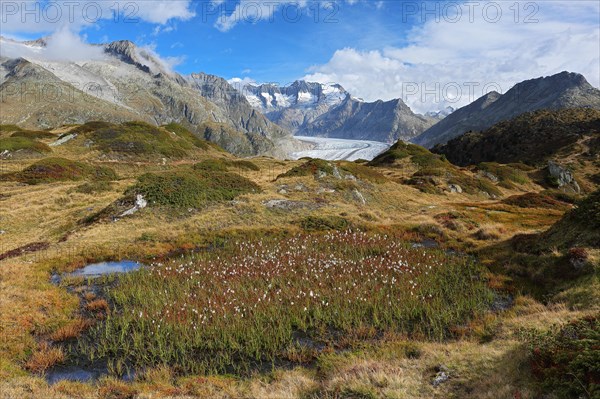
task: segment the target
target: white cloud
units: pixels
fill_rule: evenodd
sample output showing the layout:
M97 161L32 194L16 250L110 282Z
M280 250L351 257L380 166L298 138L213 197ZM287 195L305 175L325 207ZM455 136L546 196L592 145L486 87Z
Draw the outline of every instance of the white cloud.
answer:
M0 57L16 58L20 57L28 59L51 61L69 61L73 62L82 61L97 60L106 58L102 48L88 44L78 35L74 33L67 27L63 27L46 39L47 45L43 47L29 46L8 41L2 41L2 46L0 46Z
M273 22L278 12L283 20L290 23L296 23L303 18L315 18L313 10L308 11L310 15L306 15L307 10L311 7L321 7L328 9L340 3L303 0L240 0L233 10L227 7L227 2L223 0L211 0L212 9L207 13L211 14L217 12L219 16L214 26L222 32L227 32L241 22L254 24L263 21L268 21ZM345 0L346 4L353 5L361 0Z
M480 10L471 22L467 11L456 23L447 22L458 15L448 15L437 23L433 18L410 31L407 46L369 51L348 48L337 50L328 63L312 67L304 79L323 83L338 82L354 95L368 100L402 98L416 111L423 112L448 106L459 107L467 104L491 89L505 92L517 82L527 79L557 73L564 70L582 73L595 86L600 85L600 39L599 2L540 2L535 18L538 23L523 23L523 19L531 12L521 12L518 23L515 23L513 11L508 8L514 3L502 3L503 17L493 24L491 11L485 19Z
M53 32L67 25L74 31L78 31L85 26L90 26L102 20L116 19L126 23L136 23L141 21L163 25L172 20L188 20L195 16L192 0L154 0L132 1L123 0L107 1L82 0L78 1L59 0L17 1L2 1L0 3L0 20L3 34L19 35L26 34L35 34Z

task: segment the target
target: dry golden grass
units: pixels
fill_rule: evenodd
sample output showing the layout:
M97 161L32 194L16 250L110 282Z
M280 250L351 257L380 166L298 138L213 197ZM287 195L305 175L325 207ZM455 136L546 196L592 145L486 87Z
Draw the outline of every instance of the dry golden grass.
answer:
M41 373L58 364L64 361L65 356L61 347L53 347L45 342L41 342L39 347L27 361L25 364L25 368L30 371L36 373Z
M251 160L262 170L240 172L261 186L263 193L241 196L236 202L216 204L200 211L173 213L145 209L131 218L82 226L78 221L104 208L119 198L141 173L169 169L183 162L136 162L98 161L98 154L85 149L57 147L52 155L94 162L114 168L121 178L110 190L89 195L71 191L79 184L63 183L26 186L10 182L0 182L3 234L0 238L0 253L37 241L49 241L49 250L0 261L0 398L123 398L192 397L221 398L317 398L345 394L393 398L490 398L533 398L534 393L523 367L525 352L514 334L522 326L541 329L583 314L576 306L553 305L548 307L529 298L518 296L513 309L500 315L487 315L467 327L461 340L441 344L419 343L413 357L409 357L403 337L392 337L380 347L374 346L349 356L333 354L332 369L293 369L243 380L227 377L177 377L167 368L150 369L145 376L129 384L110 378L99 381L97 385L62 382L50 387L41 378L29 376L25 369L41 371L62 360L62 352L43 343L46 339L61 341L77 338L89 324L79 315L79 297L51 284L49 279L52 272L71 271L89 262L111 259L142 259L204 244L214 236L243 236L268 232L301 231L297 221L308 216L341 216L364 228L406 230L409 238L413 228L457 248L470 251L500 245L515 234L537 232L547 228L562 216L562 211L514 207L481 197L455 194L440 195L426 194L397 182L411 175L411 169L381 169L391 181L381 184L357 183L356 187L368 201L364 204L355 198L351 189L335 186L336 192L320 192L332 184L307 177L274 180L277 176L302 163L298 161L282 162L264 157ZM267 209L262 203L272 198L321 203L321 208L289 211ZM569 303L591 295L598 285L592 282L556 297L556 302ZM451 380L436 389L431 384L435 367L441 364L450 368ZM89 312L106 312L109 304L89 292L83 292ZM30 161L2 162L3 171L17 171L29 165ZM505 288L512 283L501 275L490 275L490 287ZM450 212L460 213L456 226L445 224L437 215ZM292 187L301 184L305 189L279 193L282 183ZM507 196L523 192L503 190ZM481 237L473 236L479 229L483 232Z

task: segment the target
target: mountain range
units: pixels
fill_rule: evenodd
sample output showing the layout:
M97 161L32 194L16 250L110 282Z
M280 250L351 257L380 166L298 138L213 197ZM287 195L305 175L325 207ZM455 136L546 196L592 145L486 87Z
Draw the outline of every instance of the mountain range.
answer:
M400 99L370 102L354 97L339 84L323 84L299 80L288 86L247 84L237 88L220 77L203 73L183 75L174 72L151 49L139 47L127 40L88 46L92 54L83 61L67 61L46 56L43 51L49 46L47 39L21 42L1 37L0 68L1 124L17 124L25 128L42 129L97 120L115 123L137 120L157 125L165 125L172 122L180 123L201 138L215 142L232 153L245 156L264 154L283 158L307 145L295 139L293 135L378 141L392 143L398 140L409 141L428 148L444 143L469 131L482 131L499 122L509 120L524 113L542 109L587 108L600 109L600 90L591 86L581 74L565 72L518 83L505 94L491 92L457 111L450 107L423 115L415 113Z
M378 141L391 143L399 139L406 140L412 139L445 116L449 110L445 110L425 116L413 113L409 107L400 99L385 101L366 102L354 97L338 84L322 84L300 80L286 87L269 84L256 85L246 84L239 89L256 110L262 112L273 122L299 136L309 136Z
M18 124L24 127L45 128L97 120L116 122L139 120L158 125L179 122L201 136L209 132L220 131L217 136L203 137L217 142L227 150L240 155L270 154L283 157L290 151L302 146L289 132L273 123L260 113L224 79L202 73L183 76L173 72L148 50L138 47L129 41L120 41L94 46L98 54L97 58L79 62L49 60L41 55L46 45L46 40L21 42L0 38L3 49L0 59L0 90L2 101L2 123Z
M600 91L589 84L581 74L562 72L551 76L528 80L518 83L503 95L494 91L483 96L472 103L455 111L428 129L412 141L416 144L429 148L446 142L467 132L484 130L499 122L511 119L524 113L544 109L557 110L555 109L588 107L600 110Z

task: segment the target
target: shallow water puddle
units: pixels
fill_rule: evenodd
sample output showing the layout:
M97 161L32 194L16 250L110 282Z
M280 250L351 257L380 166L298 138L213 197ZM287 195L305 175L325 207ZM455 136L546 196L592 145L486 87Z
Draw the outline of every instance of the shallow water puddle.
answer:
M52 276L52 282L56 284L60 283L63 278L68 277L73 277L96 278L106 275L117 274L121 274L139 270L143 265L138 262L127 260L122 261L94 263L86 266L71 273L67 273L60 275L56 274Z
M47 372L45 376L46 381L51 385L55 384L62 381L83 382L94 382L101 378L110 375L107 366L91 366L87 367L73 366L59 366ZM121 380L126 381L131 381L135 379L135 374L133 373L122 375Z
M124 261L112 262L106 262L91 264L83 268L69 274L69 276L78 277L89 277L94 278L109 274L117 274L131 272L140 269L142 265L139 262L125 260Z

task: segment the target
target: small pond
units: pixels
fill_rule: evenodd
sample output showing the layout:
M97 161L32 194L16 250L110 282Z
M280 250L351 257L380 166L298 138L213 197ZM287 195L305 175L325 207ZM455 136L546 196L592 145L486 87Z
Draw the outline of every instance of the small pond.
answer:
M139 262L128 260L121 260L123 261L105 262L90 264L81 269L79 269L71 273L67 273L60 275L56 274L52 276L52 282L56 284L60 283L63 278L69 277L97 278L106 275L127 273L140 269L143 265Z

